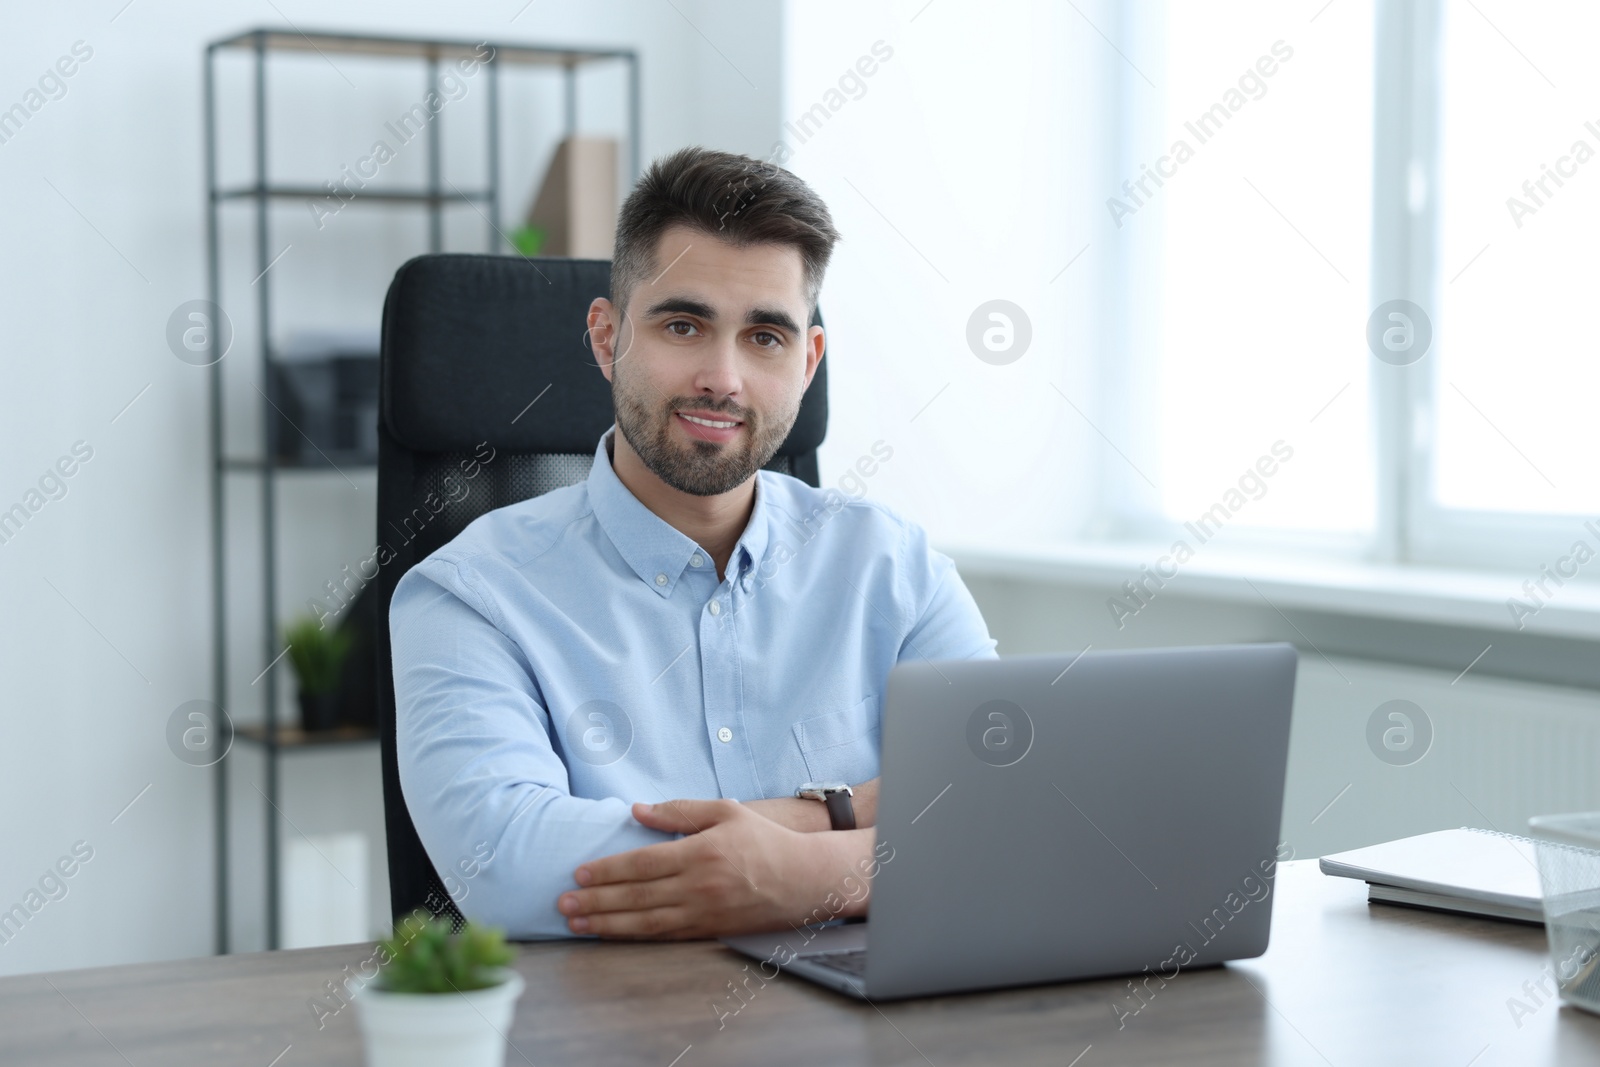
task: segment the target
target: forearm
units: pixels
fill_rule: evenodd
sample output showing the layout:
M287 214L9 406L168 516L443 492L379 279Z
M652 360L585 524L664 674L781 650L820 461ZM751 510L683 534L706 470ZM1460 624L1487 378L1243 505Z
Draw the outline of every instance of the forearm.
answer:
M504 928L515 938L549 938L574 936L555 904L560 894L577 886L572 873L583 862L679 837L640 825L631 815L630 806L622 800L578 798L550 789L498 790L467 804L456 790L443 790L432 802L412 808L419 834L452 899L468 919ZM453 852L462 850L454 843L486 841L493 850L485 860L463 867Z
M577 872L578 889L563 894L558 905L575 930L610 938L686 939L755 933L866 916L870 903L871 881L893 852L877 841L874 827L830 833L802 833L781 826L732 799L701 800L686 799L634 806L634 815L644 826L685 835L679 839L585 863Z

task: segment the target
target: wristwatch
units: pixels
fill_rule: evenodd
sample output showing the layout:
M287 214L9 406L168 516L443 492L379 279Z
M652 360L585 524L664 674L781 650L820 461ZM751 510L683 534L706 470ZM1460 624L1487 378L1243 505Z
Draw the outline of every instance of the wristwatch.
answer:
M821 801L826 805L832 830L856 830L856 820L851 799L853 792L850 786L843 782L807 782L799 787L794 795L799 798Z

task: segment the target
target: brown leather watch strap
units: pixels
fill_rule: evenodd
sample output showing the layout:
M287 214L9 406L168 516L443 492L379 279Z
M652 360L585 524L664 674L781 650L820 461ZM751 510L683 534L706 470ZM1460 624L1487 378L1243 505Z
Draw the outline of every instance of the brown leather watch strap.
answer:
M827 792L825 803L829 816L832 830L853 830L857 828L852 799L849 793L841 790Z

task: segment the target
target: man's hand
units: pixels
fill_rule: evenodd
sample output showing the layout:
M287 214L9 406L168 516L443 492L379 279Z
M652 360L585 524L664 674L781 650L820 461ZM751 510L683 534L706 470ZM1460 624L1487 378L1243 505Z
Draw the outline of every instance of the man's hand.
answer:
M689 836L583 863L574 873L580 889L563 893L556 901L572 932L597 934L603 938L676 939L704 938L777 929L789 923L814 922L866 914L871 878L878 866L872 855L875 831L869 828L835 833L804 833L786 828L734 800L674 800L655 805L634 804L634 816L646 826Z
M787 828L801 832L830 831L831 823L825 805L819 801L790 797L767 798L744 802L746 807ZM875 826L879 778L875 778L867 782L852 786L852 804L858 828Z

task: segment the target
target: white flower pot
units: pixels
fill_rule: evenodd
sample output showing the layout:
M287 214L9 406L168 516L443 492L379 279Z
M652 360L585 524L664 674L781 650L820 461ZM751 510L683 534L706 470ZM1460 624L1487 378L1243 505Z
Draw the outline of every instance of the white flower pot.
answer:
M388 992L370 982L354 994L368 1067L503 1067L516 1002L524 990L524 980L515 971L505 970L503 982L490 988L461 993L425 994Z

